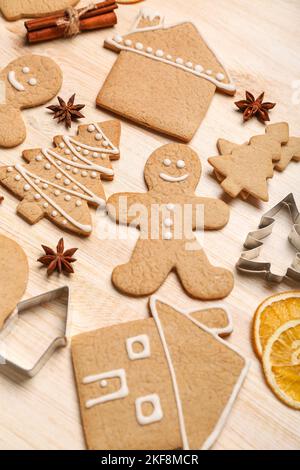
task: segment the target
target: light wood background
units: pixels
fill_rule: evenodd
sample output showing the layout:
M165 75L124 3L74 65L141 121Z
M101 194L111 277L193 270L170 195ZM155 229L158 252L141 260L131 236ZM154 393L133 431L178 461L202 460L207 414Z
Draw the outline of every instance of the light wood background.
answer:
M300 0L177 0L147 0L144 5L162 11L170 22L192 18L208 42L217 49L238 85L237 98L242 99L246 88L256 95L265 90L266 100L278 102L271 115L272 122L289 121L292 135L300 135L300 64L299 59L300 37ZM67 283L71 289L71 335L120 322L147 317L147 299L133 299L122 296L111 286L110 275L115 266L128 260L138 234L134 229L129 240L103 240L103 226L108 231L115 226L106 219L97 219L98 228L88 240L64 234L66 246L79 248L75 275L70 279L54 275L50 280L35 261L41 253L40 244L55 246L62 233L46 219L31 227L15 214L17 200L0 187L5 200L0 209L0 232L12 237L22 245L28 256L30 264L30 279L24 299ZM35 379L23 381L17 376L0 374L0 449L85 449L71 364L70 347L57 352ZM250 327L255 308L266 296L290 288L287 284L273 286L258 278L246 276L235 272L235 288L231 295L221 303L233 316L234 332L229 340L252 360L250 372L225 428L214 447L218 449L300 449L300 413L292 410L279 402L265 384L259 363L253 353L250 336ZM30 47L24 43L23 21L10 23L0 18L0 53L2 66L21 54L32 52L49 55L59 63L63 70L64 82L60 95L66 99L76 91L78 103L86 103L85 114L88 120L104 120L111 116L95 108L95 98L116 57L114 53L102 48L104 37L114 34L112 30L99 31L83 34L73 40L61 40ZM247 233L256 227L263 212L292 191L300 205L300 163L292 163L283 174L277 173L270 183L270 204L252 204L238 200L227 200L231 208L231 221L221 232L206 233L204 237L205 249L212 262L233 270ZM242 143L255 134L264 133L264 128L255 119L243 126L242 115L235 111L234 99L217 94L192 144L201 156L204 171L197 193L217 197L222 195L220 187L212 177L207 158L216 154L216 139L222 137ZM104 183L108 195L121 191L144 191L143 170L144 164L151 152L170 140L122 121L121 160L113 165L117 174L114 182ZM64 128L57 126L45 108L24 111L28 132L26 142L19 148L0 152L0 162L6 164L20 161L21 149L49 146L54 135L65 133ZM24 358L37 351L35 346L51 335L55 323L43 322L28 316L13 335L19 335L10 352ZM293 251L287 242L288 218L283 217L265 246L263 259L274 259L277 270L284 270L292 259ZM175 276L171 275L158 294L179 307L195 309L217 304L193 301L184 294ZM130 6L120 6L118 30L126 33L142 3Z

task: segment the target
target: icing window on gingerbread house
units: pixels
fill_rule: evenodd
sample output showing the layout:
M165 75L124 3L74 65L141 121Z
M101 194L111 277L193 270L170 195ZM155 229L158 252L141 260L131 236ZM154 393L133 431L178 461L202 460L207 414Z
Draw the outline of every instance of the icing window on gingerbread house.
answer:
M144 425L148 425L162 420L163 416L163 413L161 405L159 396L156 394L153 394L138 398L135 402L136 412L136 417L139 424ZM151 410L150 415L148 412L150 404Z
M126 373L124 369L117 369L119 370L114 370L101 374L88 376L83 379L83 384L87 385L97 383L99 383L99 385L102 389L108 387L108 379L119 379L120 383L119 390L99 397L87 400L85 404L86 408L91 408L97 405L102 404L107 402L124 398L129 395L129 390L127 384Z
M129 359L131 360L135 360L144 359L150 357L151 353L150 348L150 344L149 337L146 335L140 335L138 336L132 337L127 339L126 342L126 347Z

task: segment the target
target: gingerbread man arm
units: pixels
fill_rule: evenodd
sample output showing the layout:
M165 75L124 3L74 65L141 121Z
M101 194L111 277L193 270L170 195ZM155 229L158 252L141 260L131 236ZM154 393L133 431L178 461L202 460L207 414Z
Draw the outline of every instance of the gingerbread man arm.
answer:
M139 226L138 219L143 216L144 213L148 213L149 201L149 196L145 193L118 193L111 196L108 200L107 205L107 209L109 216L117 222L125 225L129 225L133 224Z
M230 213L228 205L224 202L218 199L212 198L198 197L194 197L192 201L188 202L193 204L193 228L196 229L204 228L206 230L217 230L223 228L228 222Z

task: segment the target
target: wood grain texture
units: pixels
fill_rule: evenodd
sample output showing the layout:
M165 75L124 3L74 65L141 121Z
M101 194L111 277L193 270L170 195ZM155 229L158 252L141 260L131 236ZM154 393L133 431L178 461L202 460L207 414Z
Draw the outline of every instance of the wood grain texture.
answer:
M161 10L171 22L191 17L212 46L216 48L238 85L237 99L242 99L245 88L258 95L262 91L266 92L265 99L279 103L271 113L272 122L289 121L292 135L300 135L300 67L299 58L300 36L300 6L297 0L189 0L187 9L185 0L146 0L145 5ZM55 246L62 232L44 220L34 226L29 226L15 214L17 200L1 188L6 199L0 208L0 231L21 243L29 259L30 275L26 298L68 283L71 289L72 335L92 329L147 317L147 299L133 299L122 296L111 286L110 275L115 266L128 260L139 233L132 229L129 240L103 239L103 226L107 232L115 228L113 223L94 214L96 229L88 240L65 234L66 247L79 246L76 274L70 279L53 276L49 281L35 261L41 255L40 243ZM260 279L235 273L235 287L231 295L221 303L196 302L186 296L173 274L159 291L160 296L179 307L197 309L222 305L233 315L234 332L229 340L253 361L248 377L227 424L214 449L300 449L300 413L287 408L276 399L265 384L259 363L252 350L250 335L251 322L255 308L267 296L294 286L285 284L272 286ZM56 353L42 371L31 381L23 381L17 376L0 375L1 418L0 423L0 449L84 449L84 444L69 348ZM114 53L102 48L103 40L112 30L90 32L71 40L61 40L30 47L24 44L24 29L22 21L10 24L0 17L0 46L2 67L17 56L29 52L48 54L61 65L65 77L61 96L67 98L76 91L78 102L86 102L86 121L107 119L109 115L95 107L96 96L116 57ZM284 173L276 173L270 184L270 203L264 204L225 199L231 207L231 222L221 231L204 234L204 247L212 262L233 270L248 231L256 227L264 211L292 191L300 206L300 163L292 162ZM216 141L220 137L242 143L256 133L264 133L264 128L255 119L243 126L241 114L235 111L233 98L216 93L208 113L192 142L201 157L203 173L197 193L213 197L222 195L221 188L212 177L207 158L217 154ZM123 191L144 191L143 171L145 162L153 150L170 140L122 121L121 160L115 163L116 177L114 182L104 182L107 195ZM46 110L42 107L24 112L28 132L26 142L16 149L0 151L0 162L4 164L20 161L22 149L49 146L54 135L65 133L64 127L58 127ZM288 227L284 220L267 243L263 255L268 259L275 256L277 269L281 269L293 255L286 238ZM118 31L126 32L142 4L120 6ZM30 330L32 338L27 346L27 352L49 326L46 322ZM17 344L21 355L25 344L20 340Z

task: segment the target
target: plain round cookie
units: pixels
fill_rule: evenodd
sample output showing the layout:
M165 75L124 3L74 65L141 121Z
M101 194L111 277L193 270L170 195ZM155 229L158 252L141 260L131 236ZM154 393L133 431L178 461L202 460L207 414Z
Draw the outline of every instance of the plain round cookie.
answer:
M7 317L12 313L20 299L21 299L27 286L29 269L27 257L23 250L17 243L3 235L0 235L0 329L1 329Z

